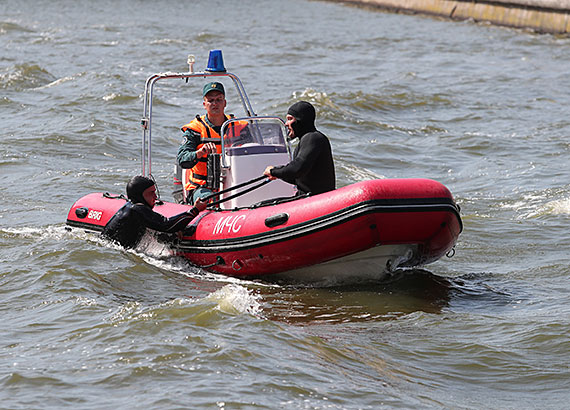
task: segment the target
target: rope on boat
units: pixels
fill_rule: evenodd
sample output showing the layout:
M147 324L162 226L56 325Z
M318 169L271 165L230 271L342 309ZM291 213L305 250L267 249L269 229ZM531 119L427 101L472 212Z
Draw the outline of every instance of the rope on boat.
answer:
M265 180L260 183L230 196L226 198L218 200L209 204L208 203L208 207L213 207L219 204L235 198L245 194L259 188L268 183L272 181L264 175L253 179L236 185L217 192L210 194L203 198L202 197L203 201L208 201L213 198L218 197L225 193L230 192L235 190L265 179Z
M103 197L111 199L122 199L127 200L127 199L123 194L117 195L112 195L108 192L104 192L106 193L103 193Z
M220 265L225 265L225 263L224 259L220 256L218 255L216 258L216 262L213 263L208 265L198 265L200 268L205 269Z
M208 203L208 207L213 207L217 205L235 198L245 194L261 187L272 181L268 177L267 179L258 184L243 190L226 198L213 202L209 204Z
M239 184L225 189L217 192L214 192L211 194L202 199L205 201L209 200L215 197L230 191L249 185L253 183L262 180L263 178L267 178L263 175L261 176L253 179Z

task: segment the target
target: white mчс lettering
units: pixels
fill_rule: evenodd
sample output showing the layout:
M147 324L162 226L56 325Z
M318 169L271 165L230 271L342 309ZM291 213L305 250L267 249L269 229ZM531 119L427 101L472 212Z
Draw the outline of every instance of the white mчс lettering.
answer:
M242 226L243 221L246 217L246 215L238 215L234 216L229 216L220 218L217 222L214 228L213 233L215 235L223 234L225 230L225 232L229 234L232 233L238 233Z

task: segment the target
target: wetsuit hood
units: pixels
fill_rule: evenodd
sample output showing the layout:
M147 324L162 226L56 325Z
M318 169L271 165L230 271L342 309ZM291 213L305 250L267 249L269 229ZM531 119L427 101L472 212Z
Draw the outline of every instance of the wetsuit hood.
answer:
M292 127L296 137L300 138L307 133L311 132L316 130L315 124L316 114L315 109L311 103L304 101L299 101L289 107L287 114L292 116L297 120L290 126Z
M139 203L143 204L150 207L150 206L145 200L143 196L143 192L148 188L154 185L154 181L148 177L142 176L134 176L128 183L126 189L128 199L134 204Z

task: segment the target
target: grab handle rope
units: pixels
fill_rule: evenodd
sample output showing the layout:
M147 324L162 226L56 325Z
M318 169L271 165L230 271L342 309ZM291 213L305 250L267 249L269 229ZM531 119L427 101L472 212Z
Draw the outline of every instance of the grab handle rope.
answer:
M226 198L218 200L209 204L208 203L208 207L212 207L227 201L245 194L254 190L270 182L272 180L263 175L253 179L236 185L217 192L214 192L201 199L204 201L208 201L213 198L218 197L223 194L229 192L239 189L265 179L265 180L260 183L230 196Z
M265 180L258 184L243 190L226 198L213 202L209 204L208 203L208 207L213 207L217 205L235 198L245 194L261 187L272 181L268 178L265 179ZM234 186L230 191L236 188Z

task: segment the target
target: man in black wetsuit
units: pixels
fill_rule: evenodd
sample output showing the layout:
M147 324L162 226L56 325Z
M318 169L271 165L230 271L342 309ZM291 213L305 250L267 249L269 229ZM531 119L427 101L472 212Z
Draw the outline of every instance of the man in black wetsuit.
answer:
M297 186L298 195L308 194L314 195L330 191L335 189L335 173L331 147L329 139L315 127L316 112L312 104L304 101L299 101L291 106L288 110L286 118L286 124L289 139L299 138L299 142L294 152L293 160L289 164L282 166L268 166L263 173L271 179L278 178Z
M192 209L169 218L167 218L152 210L157 199L155 182L151 179L143 176L135 176L128 182L126 190L129 201L112 217L103 230L102 235L118 243L126 248L135 248L148 228L159 232L174 233L182 230L202 211L206 208L206 203L198 199Z

